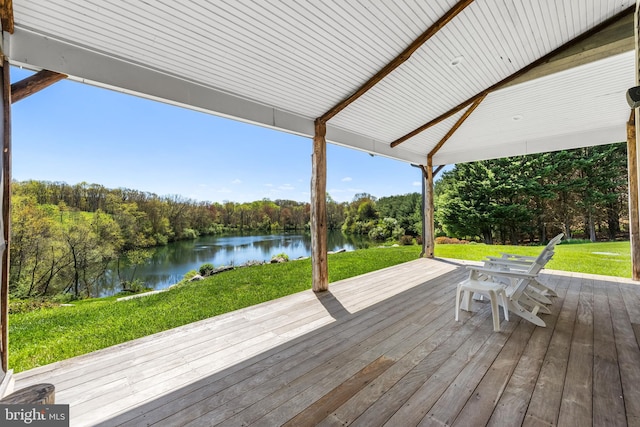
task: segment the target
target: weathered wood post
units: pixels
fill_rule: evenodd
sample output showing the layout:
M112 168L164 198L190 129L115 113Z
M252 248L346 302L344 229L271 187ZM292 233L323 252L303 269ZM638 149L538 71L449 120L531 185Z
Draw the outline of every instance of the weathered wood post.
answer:
M627 126L627 148L628 170L629 208L629 226L631 253L632 271L632 279L637 281L640 280L640 231L639 198L639 188L638 181L639 177L638 164L638 135L635 124L638 122L639 109L632 109ZM636 85L640 83L640 0L637 0L634 16L635 61L635 81Z
M636 112L632 110L629 121L627 124L627 152L628 174L629 208L629 229L631 250L632 270L632 280L640 280L640 222L638 201L639 201L638 193L639 189L638 182L638 172L637 149L635 121Z
M320 292L328 290L327 238L326 184L326 121L320 119L316 119L315 124L315 132L313 140L311 189L311 231L312 251L311 255L312 267L312 288L314 292Z
M425 189L423 228L424 232L423 239L423 251L422 256L428 258L434 258L435 235L434 216L434 193L433 170L433 164L431 156L428 156L427 161L427 165L423 169L423 177Z
M2 252L0 271L0 309L1 333L2 337L0 345L1 353L1 365L4 372L8 371L8 305L9 283L9 256L10 222L11 162L11 93L9 63L3 53L2 58L2 71L1 75L2 85L2 130L2 161L0 166L2 170L1 181L2 214L1 214L2 234L0 245Z

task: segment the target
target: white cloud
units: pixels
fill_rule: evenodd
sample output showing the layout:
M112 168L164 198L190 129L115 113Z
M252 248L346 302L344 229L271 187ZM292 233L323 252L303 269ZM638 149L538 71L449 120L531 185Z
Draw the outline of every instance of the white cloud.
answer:
M283 184L285 185L281 185L277 188L280 190L283 190L288 191L296 189L290 184Z
M340 180L343 182L348 182L352 181L352 178L350 177L345 177Z
M420 187L422 185L420 181L415 181L411 184L415 187Z
M271 187L269 188L274 187L274 185L269 183L263 185L266 187Z
M230 183L235 184L241 184L242 182L243 181L239 179L235 179Z

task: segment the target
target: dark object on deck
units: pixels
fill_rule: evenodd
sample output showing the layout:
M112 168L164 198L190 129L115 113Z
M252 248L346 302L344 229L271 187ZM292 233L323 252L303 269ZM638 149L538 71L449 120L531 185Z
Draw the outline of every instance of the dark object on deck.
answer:
M55 404L55 387L53 384L43 383L26 387L8 395L0 400L0 405L5 404L36 404L40 405Z

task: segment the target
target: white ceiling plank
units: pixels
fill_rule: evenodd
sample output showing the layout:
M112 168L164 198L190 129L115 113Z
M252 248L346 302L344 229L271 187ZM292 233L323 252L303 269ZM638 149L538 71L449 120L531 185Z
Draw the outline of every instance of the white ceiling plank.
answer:
M48 68L97 85L306 136L313 132L313 121L360 87L458 2L454 0L398 0L393 2L358 0L214 0L207 2L168 0L124 2L120 0L13 0L16 33L6 38L10 61L35 69ZM562 0L538 2L523 0L477 0L468 6L385 79L330 120L328 131L335 143L413 163L425 163L427 155L462 112L392 149L389 144L602 22L636 3L632 0ZM629 66L619 58L606 58L598 66L577 69L576 74L557 73L491 94L439 151L434 161L469 159L469 153L515 153L559 143L557 136L592 128L596 133L616 125L624 129L624 92L630 84L619 67ZM590 97L598 104L599 114L571 104L570 96L579 86L590 88ZM511 118L521 113L525 119L516 125ZM449 65L455 57L463 57L458 67ZM567 138L566 147L576 145L575 139Z

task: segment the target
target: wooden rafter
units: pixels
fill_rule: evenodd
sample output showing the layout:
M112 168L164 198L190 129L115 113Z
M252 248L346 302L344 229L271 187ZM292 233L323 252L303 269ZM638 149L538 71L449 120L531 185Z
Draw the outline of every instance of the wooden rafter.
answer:
M326 122L364 94L411 57L412 54L470 4L475 0L460 0L455 6L448 11L395 58L379 71L352 94L333 107L320 117L315 120L315 135L313 139L314 145L312 179L312 204L311 221L312 243L312 286L315 293L328 290L328 270L326 256L326 151ZM431 258L433 255L433 248L431 244L430 249ZM428 176L432 179L431 171L429 171Z
M392 142L390 146L395 147L413 137L455 114L482 97L506 85L521 76L551 59L560 53L572 47L609 26L613 23L623 18L634 11L635 6L628 8L609 19L608 19L557 48L502 80L487 88L466 100L444 113L405 135Z
M67 77L67 75L47 70L41 70L35 74L11 85L11 102L14 103L23 99Z
M504 87L512 86L582 65L623 53L631 51L635 48L634 31L634 19L633 14L628 14L606 28L558 54L543 64L505 85Z
M437 152L446 142L458 129L471 114L479 105L485 98L487 93L476 100L466 111L460 118L445 135L431 151L428 155L428 158L432 158Z
M14 30L14 24L13 7L12 0L0 0L0 19L2 26L2 30L13 34Z
M443 169L445 165L439 165L433 172L432 174L434 177Z
M403 63L410 58L412 54L470 4L474 1L472 0L461 0L415 40L402 52L351 95L327 111L320 119L325 122L329 120L369 90Z

